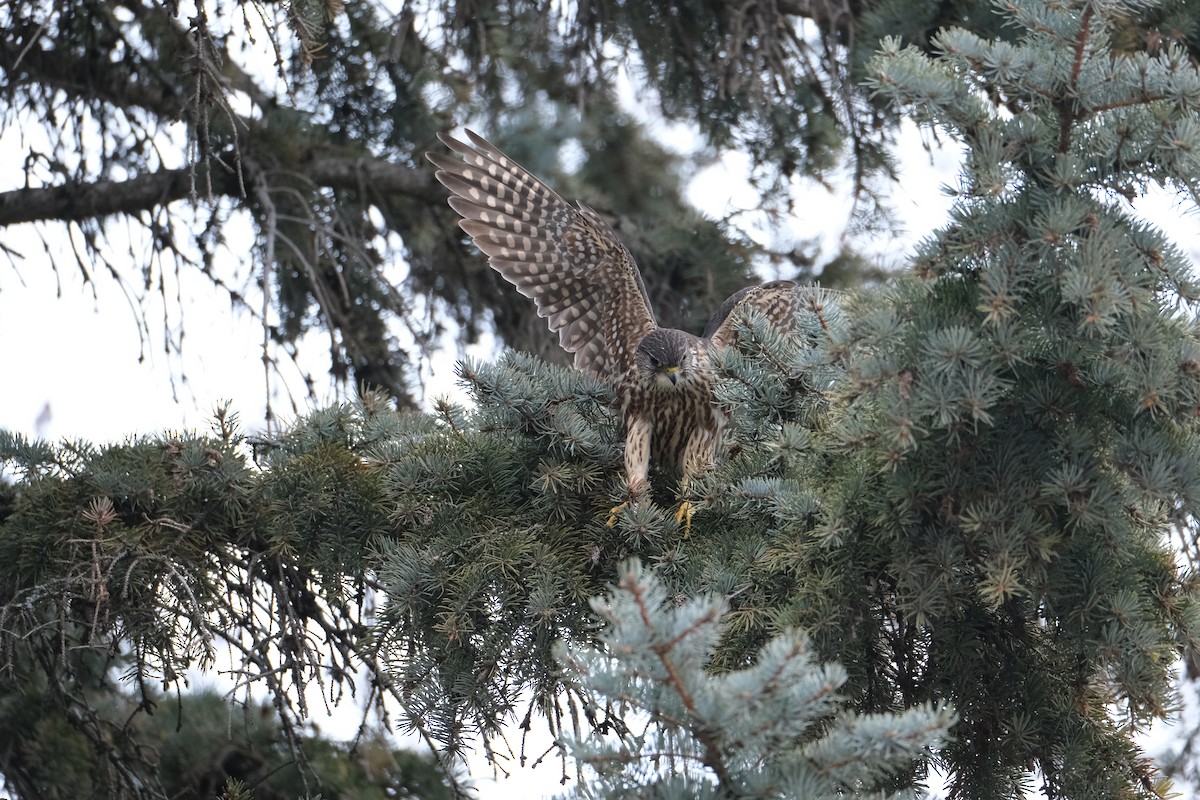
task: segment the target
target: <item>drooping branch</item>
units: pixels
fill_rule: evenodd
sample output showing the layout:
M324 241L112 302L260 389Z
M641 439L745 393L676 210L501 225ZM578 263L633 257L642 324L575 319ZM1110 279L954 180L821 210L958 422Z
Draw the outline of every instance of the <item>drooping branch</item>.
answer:
M122 109L139 108L163 118L178 119L185 114L188 102L187 79L182 73L189 60L199 58L195 40L166 9L135 2L120 2L121 8L135 16L139 23L138 33L150 39L154 59L150 59L133 52L129 59L116 61L63 47L50 36L45 26L24 25L13 29L8 37L0 37L0 72L8 78L10 86L41 86L54 88L73 98L95 98ZM226 43L210 43L217 57L208 59L224 90L243 93L263 113L277 106L274 95L260 87L227 50ZM107 14L105 19L113 36L123 36L123 25Z
M0 70L14 86L24 85L48 87L61 91L68 97L93 97L123 108L137 107L170 118L179 116L184 108L183 98L168 84L139 77L111 63L95 59L81 60L61 48L51 49L34 45L18 38L0 38Z

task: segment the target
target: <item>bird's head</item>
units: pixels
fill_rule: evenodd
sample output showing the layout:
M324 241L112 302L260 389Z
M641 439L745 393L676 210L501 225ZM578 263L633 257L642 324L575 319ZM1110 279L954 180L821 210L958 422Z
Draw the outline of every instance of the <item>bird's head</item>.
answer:
M643 385L652 386L660 390L667 390L687 384L698 369L698 361L693 343L697 338L682 331L670 329L656 329L650 333L639 343L636 353L637 369Z

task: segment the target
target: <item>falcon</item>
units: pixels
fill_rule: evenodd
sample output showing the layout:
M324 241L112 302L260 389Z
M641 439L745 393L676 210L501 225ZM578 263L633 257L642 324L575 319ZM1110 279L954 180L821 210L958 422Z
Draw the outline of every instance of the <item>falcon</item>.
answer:
M439 139L463 160L435 153L425 154L438 169L435 176L452 194L448 203L462 218L458 224L489 259L490 266L534 304L578 369L612 383L625 427L624 466L630 500L613 508L607 523L612 526L623 509L647 495L650 461L680 477L680 506L675 519L689 531L694 505L686 498L691 479L713 465L726 419L714 398L714 377L708 365L708 352L735 344L735 322L753 308L783 332L792 329L797 309L818 299L819 293L784 280L741 289L722 304L701 336L657 325L641 275L631 254L600 215L582 203L572 205L489 142L468 130L469 144L439 133Z

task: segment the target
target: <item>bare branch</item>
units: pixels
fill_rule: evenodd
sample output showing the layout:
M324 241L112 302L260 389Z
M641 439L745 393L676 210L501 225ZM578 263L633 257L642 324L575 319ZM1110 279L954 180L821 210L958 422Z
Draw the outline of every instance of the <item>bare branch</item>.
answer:
M118 214L133 214L191 196L192 187L188 168L159 170L123 181L105 180L0 192L0 227L23 222L52 221L77 222ZM304 171L316 184L332 188L360 188L365 186L380 194L405 194L434 203L440 203L442 198L429 172L379 160L332 157L313 160ZM212 174L214 195L240 197L242 193L240 181L235 173L216 170Z
M103 180L89 183L77 182L59 186L22 189L0 193L0 227L17 223L50 220L68 222L78 222L116 214L132 214L187 197L191 191L190 172L186 169L162 170L123 181ZM214 189L222 194L232 194L236 181L234 175L217 172Z

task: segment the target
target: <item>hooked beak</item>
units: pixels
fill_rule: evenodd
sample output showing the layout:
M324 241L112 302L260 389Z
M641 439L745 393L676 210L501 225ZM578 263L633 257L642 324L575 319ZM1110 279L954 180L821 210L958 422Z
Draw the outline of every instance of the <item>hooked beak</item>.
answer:
M680 366L667 366L664 371L664 372L674 386L677 382L680 370Z

